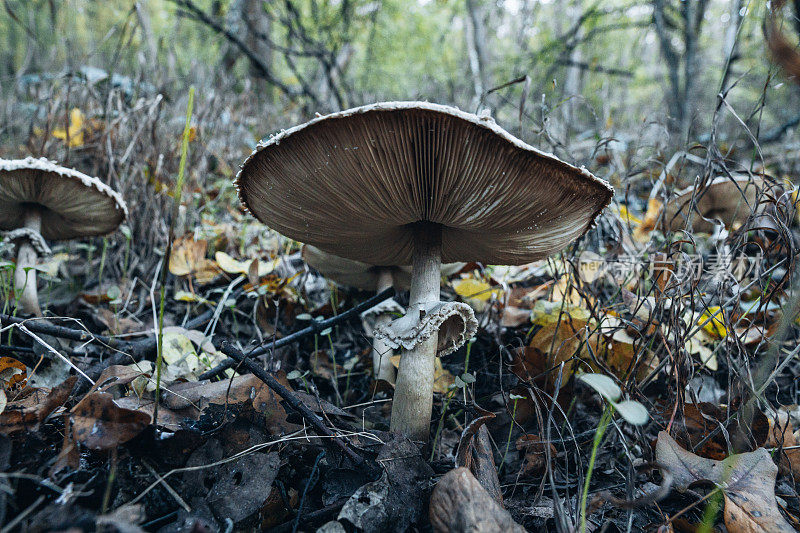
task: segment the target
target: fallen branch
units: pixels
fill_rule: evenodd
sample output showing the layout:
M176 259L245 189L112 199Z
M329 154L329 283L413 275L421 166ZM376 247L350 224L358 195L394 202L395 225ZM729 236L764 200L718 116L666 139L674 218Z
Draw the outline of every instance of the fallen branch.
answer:
M310 326L278 340L269 340L247 353L245 357L252 358L262 355L267 352L298 341L307 336L313 335L347 320L369 309L393 296L395 292L394 288L389 288L337 316L321 321L313 320ZM199 380L212 379L223 374L226 370L235 366L238 361L229 357L213 368L199 376Z
M356 466L361 466L365 465L365 460L350 447L346 442L336 435L322 422L322 418L317 415L293 393L279 382L276 378L253 361L250 356L243 353L230 342L225 339L220 346L221 351L247 369L262 381L313 426L318 433L328 437L353 461Z
M109 348L123 352L125 357L132 358L137 361L146 356L155 353L157 346L157 339L155 335L136 341L130 341L108 336L92 333L86 330L76 329L56 325L51 322L57 318L45 319L27 319L8 315L0 313L0 324L12 324L23 325L32 332L69 340L81 342L97 341ZM193 329L207 322L213 317L214 311L209 310L186 323L186 329Z

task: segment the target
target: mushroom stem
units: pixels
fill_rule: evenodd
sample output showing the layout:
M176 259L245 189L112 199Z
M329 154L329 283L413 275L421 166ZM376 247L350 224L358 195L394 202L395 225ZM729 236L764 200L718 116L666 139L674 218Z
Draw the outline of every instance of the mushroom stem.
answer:
M382 339L374 338L372 351L373 365L373 370L375 378L384 380L391 383L395 382L395 370L390 360L392 349ZM379 293L389 288L393 285L393 277L391 269L384 268L379 271L379 277L377 285L377 292ZM393 319L392 315L388 313L383 313L375 319L374 330L380 328L389 324Z
M18 246L15 274L15 293L19 295L18 307L23 313L38 316L43 316L38 301L36 271L37 253L33 245L27 239L23 239ZM37 209L30 209L25 213L24 227L37 232L41 232L41 212Z
M415 440L427 442L429 438L434 378L434 367L439 335L435 333L427 339L420 342L411 350L403 350L400 361L393 403L390 431L403 434ZM418 224L414 230L414 248L412 258L412 275L408 313L424 313L424 309L429 305L440 301L440 282L442 235L441 226L430 224Z

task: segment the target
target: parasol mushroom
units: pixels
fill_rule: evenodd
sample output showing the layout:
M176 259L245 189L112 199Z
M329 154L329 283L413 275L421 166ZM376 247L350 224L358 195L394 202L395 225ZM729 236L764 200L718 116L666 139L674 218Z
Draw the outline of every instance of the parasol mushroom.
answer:
M127 207L121 196L99 180L72 169L62 167L43 158L39 159L29 157L21 160L0 159L0 230L9 232L6 238L17 243L17 262L15 272L15 292L19 295L18 306L23 313L41 316L37 293L36 273L35 269L38 256L49 253L46 241L103 235L114 231L127 216Z
M408 290L411 283L411 269L406 266L379 267L329 254L313 246L305 245L302 250L302 256L306 263L331 280L339 284L362 290L380 292L392 286L399 290ZM395 370L389 358L393 348L388 346L382 338L376 337L372 334L388 325L395 314L403 314L406 310L391 297L361 314L367 335L373 337L372 357L373 361L373 374L376 379L381 379L393 384L395 380ZM457 272L463 267L463 262L442 266L442 274L447 275Z
M731 228L735 225L744 223L753 212L763 211L764 205L758 206L758 193L765 189L766 183L763 178L751 178L747 176L724 176L713 179L706 187L689 187L675 193L675 197L666 204L664 221L671 231L683 230L690 218L693 230L711 234L715 228L715 221L722 221L726 227Z
M392 412L391 430L424 441L429 437L435 355L451 353L469 339L477 327L471 308L464 303L440 302L440 267L442 262L477 261L489 264L522 264L550 256L584 234L611 199L613 191L606 182L520 141L495 124L491 117L480 117L446 106L422 102L391 102L365 106L320 117L283 132L260 144L243 165L236 182L242 204L257 218L280 233L333 254L375 265L412 265L412 275L408 313L378 333L390 347L402 348Z

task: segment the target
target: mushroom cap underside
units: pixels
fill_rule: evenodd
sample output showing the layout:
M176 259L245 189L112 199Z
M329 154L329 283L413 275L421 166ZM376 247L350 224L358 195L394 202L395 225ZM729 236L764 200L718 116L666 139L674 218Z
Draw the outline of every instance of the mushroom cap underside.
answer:
M61 240L107 234L115 230L127 216L127 206L119 194L96 178L91 177L76 170L59 166L43 158L30 158L15 160L0 159L0 230L12 230L20 227L24 221L25 213L33 207L41 210L41 235L48 240Z
M442 230L442 262L478 261L490 264L521 264L552 255L583 234L610 200L613 190L605 181L521 142L490 120L450 107L421 102L391 102L361 107L322 117L283 132L262 143L246 161L236 179L241 201L257 218L278 232L336 255L374 265L410 265L414 227L419 223L438 225Z
M728 227L745 222L752 213L762 211L764 206L758 202L759 193L769 186L762 177L736 176L732 178L724 176L713 179L704 188L690 187L677 192L675 196L666 206L664 219L668 228L672 231L679 231L685 227L690 215L692 219L692 226L695 231L712 232L715 225L711 220L720 220Z

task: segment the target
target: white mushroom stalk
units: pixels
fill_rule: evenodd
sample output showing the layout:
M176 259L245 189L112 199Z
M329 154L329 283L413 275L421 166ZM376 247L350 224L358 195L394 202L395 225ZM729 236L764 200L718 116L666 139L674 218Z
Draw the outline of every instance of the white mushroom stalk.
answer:
M434 367L439 337L438 331L433 331L427 339L421 339L413 348L403 350L400 360L391 419L391 431L403 434L417 440L427 441L429 436L433 394L434 376ZM442 230L440 226L429 224L418 224L414 230L412 264L412 277L407 317L417 314L421 320L428 311L440 302L440 293Z
M22 236L19 240L15 273L15 281L14 288L19 310L26 314L31 314L35 316L42 316L41 310L38 299L36 271L38 256L33 240ZM38 235L41 230L41 211L37 208L33 207L25 213L23 228Z

